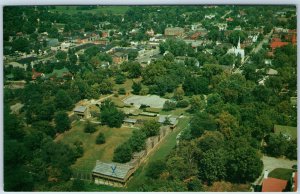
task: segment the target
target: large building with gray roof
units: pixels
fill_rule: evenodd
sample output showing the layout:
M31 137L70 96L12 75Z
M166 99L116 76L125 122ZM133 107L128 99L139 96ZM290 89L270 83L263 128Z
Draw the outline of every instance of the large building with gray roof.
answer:
M133 173L135 170L134 166L128 165L129 164L111 163L105 163L97 160L96 165L93 170L92 173L93 178L95 182L95 184L99 184L108 185L116 187L121 187L125 186L127 181Z

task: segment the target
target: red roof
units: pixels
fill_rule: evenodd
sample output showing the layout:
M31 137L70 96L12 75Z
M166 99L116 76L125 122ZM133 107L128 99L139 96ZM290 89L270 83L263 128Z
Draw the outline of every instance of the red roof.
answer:
M262 192L282 192L285 188L287 184L287 180L283 180L274 178L270 178L270 177L266 179L265 179L262 184Z
M230 17L225 19L227 20L225 21L229 21L232 22L233 20L234 19Z
M282 47L288 44L288 42L279 42L275 41L277 42L272 42L270 46L272 49L279 48L277 47Z
M272 42L281 42L281 39L276 37L274 38L272 38Z
M43 75L41 74L43 73L35 71L35 69L32 69L32 80L34 80L39 77Z

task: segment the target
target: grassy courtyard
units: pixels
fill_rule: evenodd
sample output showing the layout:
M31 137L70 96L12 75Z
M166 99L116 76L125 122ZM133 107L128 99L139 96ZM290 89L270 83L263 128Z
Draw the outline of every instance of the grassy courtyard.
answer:
M106 126L98 126L96 132L91 134L84 132L84 122L77 122L72 128L72 129L57 137L55 141L62 141L63 143L70 144L78 140L83 143L84 153L82 157L77 159L76 163L71 167L75 171L85 171L90 172L93 168L95 166L96 160L100 160L106 162L112 161L114 151L116 147L126 141L131 135L133 129L127 128L110 128ZM98 146L95 142L97 137L100 132L104 133L106 139L106 143Z
M285 180L289 180L291 178L293 171L292 169L278 168L275 169L269 173L269 177L271 177Z

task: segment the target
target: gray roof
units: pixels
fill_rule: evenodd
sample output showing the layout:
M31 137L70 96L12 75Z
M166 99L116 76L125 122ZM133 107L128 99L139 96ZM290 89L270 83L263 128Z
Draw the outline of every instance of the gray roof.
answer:
M48 42L48 46L58 46L59 44L59 43L58 39L49 39Z
M170 122L172 125L176 125L178 121L177 122L177 118L168 116L169 115L160 115L158 121L160 123L164 123L167 117L168 117Z
M124 122L129 123L136 123L137 121L137 119L126 118L122 121Z
M115 163L106 163L99 161L97 161L95 166L92 172L112 177L121 179L125 179L129 172L133 167L125 164ZM115 169L114 174L112 168L114 168L115 166Z
M76 112L83 112L81 113L86 112L84 111L88 108L85 106L76 106L74 110Z

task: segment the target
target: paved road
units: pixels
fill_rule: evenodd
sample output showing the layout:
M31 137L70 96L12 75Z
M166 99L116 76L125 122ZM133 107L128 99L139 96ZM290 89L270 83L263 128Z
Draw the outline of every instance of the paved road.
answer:
M224 17L232 12L232 10L229 11L222 16L221 18L223 19Z

